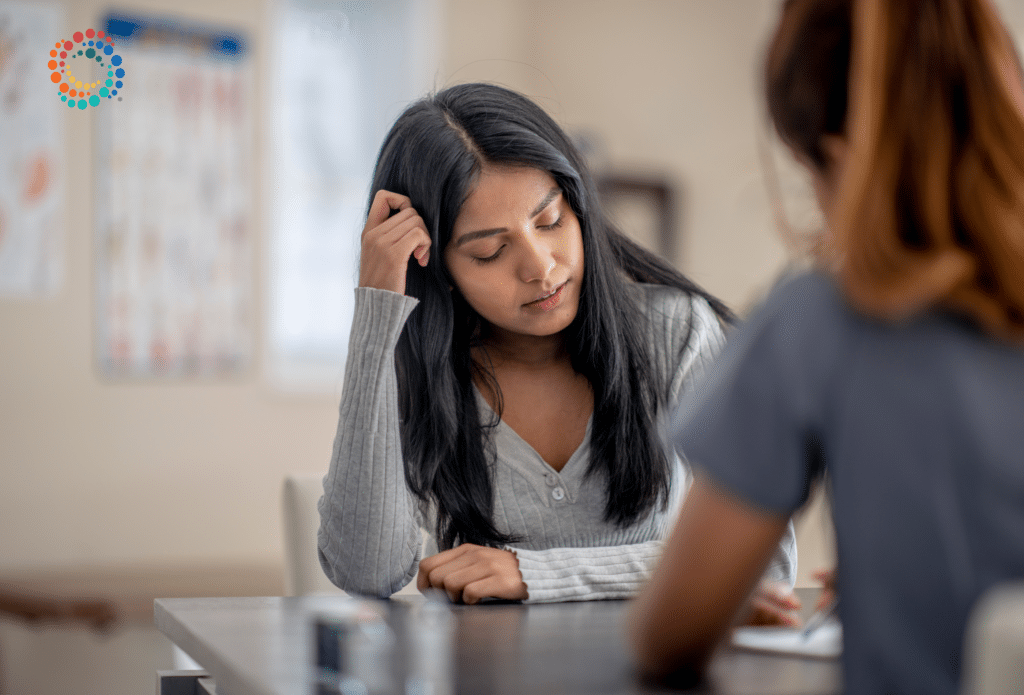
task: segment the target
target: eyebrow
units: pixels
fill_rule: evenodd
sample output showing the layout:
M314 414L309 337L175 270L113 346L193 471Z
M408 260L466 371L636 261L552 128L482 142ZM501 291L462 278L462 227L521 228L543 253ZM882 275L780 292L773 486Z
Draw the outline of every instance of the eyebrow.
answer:
M508 230L505 228L494 228L475 231L461 235L455 242L457 247L469 242L501 233ZM537 216L555 200L561 193L561 189L557 187L553 187L544 198L530 214L531 219Z

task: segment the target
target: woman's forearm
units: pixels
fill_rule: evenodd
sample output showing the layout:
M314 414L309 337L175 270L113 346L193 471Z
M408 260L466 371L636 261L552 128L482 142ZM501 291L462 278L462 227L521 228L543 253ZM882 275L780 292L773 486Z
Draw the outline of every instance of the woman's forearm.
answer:
M320 562L331 582L349 592L384 597L394 593L415 576L422 540L417 502L405 483L400 436L394 353L404 323L417 301L385 290L358 288L339 414L339 421L330 465L319 506L321 521L318 539Z

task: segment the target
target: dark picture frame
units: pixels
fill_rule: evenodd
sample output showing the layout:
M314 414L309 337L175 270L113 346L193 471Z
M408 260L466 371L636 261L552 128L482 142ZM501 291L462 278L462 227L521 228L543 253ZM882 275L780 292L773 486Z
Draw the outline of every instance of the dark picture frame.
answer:
M675 254L680 247L680 240L676 225L678 210L681 203L680 190L667 177L610 173L597 176L597 184L603 207L608 215L625 234L672 264L677 261Z

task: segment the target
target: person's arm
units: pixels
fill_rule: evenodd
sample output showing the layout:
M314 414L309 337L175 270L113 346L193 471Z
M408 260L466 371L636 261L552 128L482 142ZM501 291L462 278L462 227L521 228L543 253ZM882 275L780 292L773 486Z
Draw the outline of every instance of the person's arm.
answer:
M319 503L321 522L318 537L319 558L325 573L334 584L349 592L387 598L415 577L422 541L418 503L406 485L400 438L394 351L406 319L418 302L414 299L386 290L357 287L355 311L342 391L338 426L329 470L324 480L324 494Z
M675 411L680 399L703 387L702 380L726 345L726 337L721 323L708 303L701 299L693 298L689 303L689 309L685 312L689 326L689 341L679 353L678 364L666 365L673 373L668 394L668 402L674 404L670 411ZM791 593L796 581L797 563L797 548L794 525L790 522L762 578L763 588L771 594L758 604L761 610L760 622L769 622L775 619L786 623L793 606L798 605ZM671 341L679 341L683 333L680 328L666 330ZM685 452L680 451L680 455L685 462Z
M702 673L714 649L735 622L760 579L786 528L788 519L752 507L718 487L704 475L698 475L683 506L678 522L666 545L662 561L632 607L628 627L641 670L650 675L663 677L681 670Z
M641 669L650 674L664 676L685 669L700 673L706 666L715 647L726 634L764 572L793 512L806 502L811 483L822 473L821 420L836 370L849 361L842 358L853 343L842 327L844 306L832 281L814 273L793 278L775 288L765 303L731 336L729 344L699 388L683 400L676 415L674 440L699 470L658 568L633 607L628 625Z
M658 539L634 544L596 547L560 547L541 550L532 550L509 547L517 556L519 570L528 592L527 602L533 603L631 598L644 586L660 560L665 545L663 540ZM791 594L796 572L796 549L792 522L785 522L756 589L755 614L751 619L762 624L796 624L791 612L800 605ZM676 519L676 510L669 510L668 519Z
M361 238L360 276L344 378L338 426L329 472L324 480L324 494L318 505L321 521L318 537L319 559L326 575L335 585L350 592L387 598L415 577L422 544L420 507L405 482L398 408L398 393L394 357L400 333L419 300L405 296L406 272L410 258L426 267L431 254L431 241L424 224L408 197L381 189L374 196Z

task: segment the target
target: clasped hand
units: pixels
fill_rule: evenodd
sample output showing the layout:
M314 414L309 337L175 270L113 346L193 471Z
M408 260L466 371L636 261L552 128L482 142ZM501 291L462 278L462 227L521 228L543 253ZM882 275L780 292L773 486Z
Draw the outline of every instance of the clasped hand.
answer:
M431 587L445 591L451 601L456 603L475 604L485 597L512 600L525 600L528 596L527 587L523 581L516 556L511 551L466 543L426 558L420 562L416 588L422 591Z

